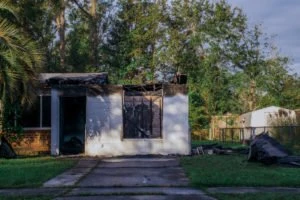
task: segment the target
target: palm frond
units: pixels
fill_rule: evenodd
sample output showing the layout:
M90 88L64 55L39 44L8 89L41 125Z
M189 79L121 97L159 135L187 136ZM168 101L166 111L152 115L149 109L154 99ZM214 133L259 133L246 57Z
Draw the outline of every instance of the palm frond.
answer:
M0 3L0 11L3 10L7 11L8 12L13 15L17 20L18 18L18 16L17 16L15 7L7 0L1 0Z

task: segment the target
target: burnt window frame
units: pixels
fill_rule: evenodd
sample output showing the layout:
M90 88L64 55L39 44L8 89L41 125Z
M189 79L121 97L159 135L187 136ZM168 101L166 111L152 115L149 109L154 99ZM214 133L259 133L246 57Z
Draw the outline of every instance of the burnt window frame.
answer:
M23 129L26 130L47 130L51 129L51 111L52 113L51 106L51 95L49 94L39 94L41 95L37 95L37 101L39 101L39 114L38 118L39 118L38 122L38 126L27 126L22 124ZM43 118L44 111L43 106L43 97L50 97L50 126L43 126L44 123ZM30 112L30 108L28 111Z
M123 85L122 94L122 119L123 117L122 124L122 131L121 140L163 140L164 137L163 132L163 118L164 92L164 88L163 84L148 84L146 85ZM141 91L141 89L138 89L141 92L158 92L161 99L160 114L160 132L159 137L151 138L152 137L146 138L148 137L140 138L135 138L125 137L125 114L124 110L125 102L126 91L128 91L128 88L141 88L145 91ZM148 89L154 86L154 91ZM145 96L143 95L142 95L140 96Z

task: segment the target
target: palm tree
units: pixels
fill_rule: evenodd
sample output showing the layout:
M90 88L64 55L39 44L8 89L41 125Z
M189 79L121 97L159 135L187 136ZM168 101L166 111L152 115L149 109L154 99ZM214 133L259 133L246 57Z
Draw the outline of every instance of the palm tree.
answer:
M0 113L2 117L3 111L6 105L17 101L22 104L31 103L34 85L37 80L37 73L41 66L43 59L43 55L38 48L36 43L31 40L21 29L11 22L17 20L16 14L12 5L6 0L1 0L0 5L0 13L5 12L8 17L4 18L0 16Z

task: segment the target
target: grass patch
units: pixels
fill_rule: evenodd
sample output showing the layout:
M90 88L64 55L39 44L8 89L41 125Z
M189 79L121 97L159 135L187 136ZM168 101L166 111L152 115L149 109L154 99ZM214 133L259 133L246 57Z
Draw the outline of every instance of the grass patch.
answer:
M53 199L53 196L0 196L0 200L49 200Z
M259 200L299 200L300 198L300 194L279 193L259 193L251 194L253 193L248 193L246 194L217 194L209 195L215 197L219 200Z
M5 160L7 159L0 159L0 188L21 187L36 187L41 186L44 182L68 169L72 167L76 162L75 160L65 159L58 159L51 157L37 157L35 158L28 158Z
M250 163L246 161L246 155L202 155L204 156L184 157L181 160L181 164L190 180L191 187L192 186L200 188L222 186L296 186L300 186L300 168L287 168L276 166L268 166L258 163Z

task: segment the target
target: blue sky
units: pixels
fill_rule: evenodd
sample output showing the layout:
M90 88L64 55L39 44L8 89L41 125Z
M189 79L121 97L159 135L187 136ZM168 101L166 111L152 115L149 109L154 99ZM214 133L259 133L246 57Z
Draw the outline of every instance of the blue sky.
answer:
M281 54L287 56L292 59L290 67L292 68L293 72L297 72L300 76L300 0L227 0L231 5L236 6L242 8L244 12L247 16L249 20L250 25L262 24L263 31L269 35L276 35L275 42L276 45L279 49Z

